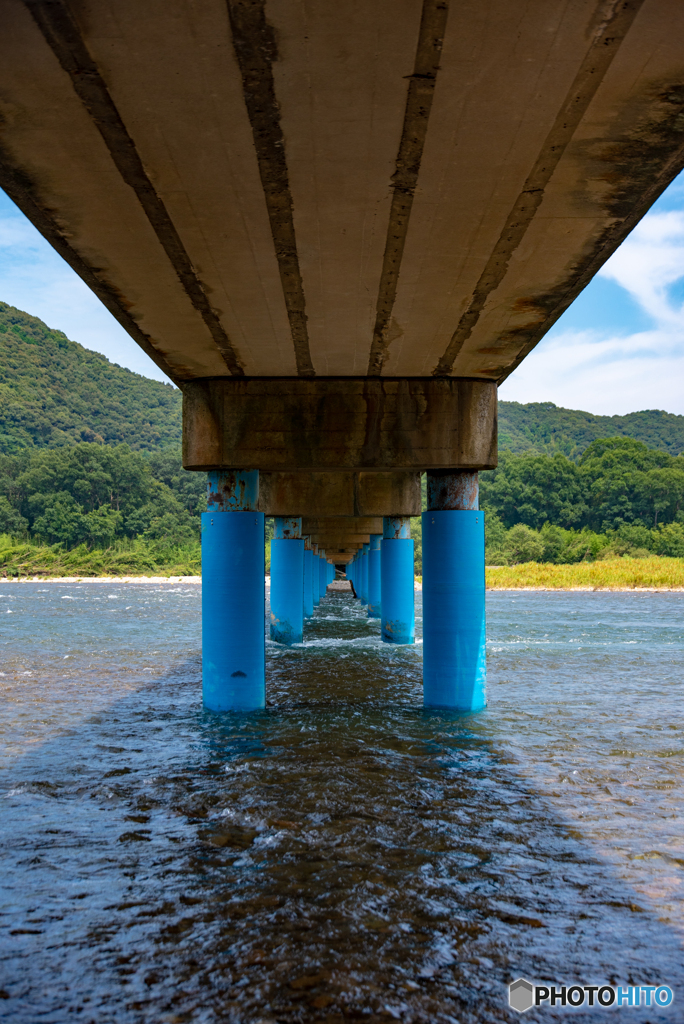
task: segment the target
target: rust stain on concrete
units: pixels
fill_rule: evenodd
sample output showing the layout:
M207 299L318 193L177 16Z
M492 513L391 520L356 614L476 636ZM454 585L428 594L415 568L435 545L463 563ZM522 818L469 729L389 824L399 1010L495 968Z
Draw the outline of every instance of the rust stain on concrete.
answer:
M620 123L613 126L614 139L580 143L575 149L585 171L587 190L596 182L607 185L601 200L605 215L604 228L587 246L584 253L568 265L565 275L555 288L540 294L521 297L513 304L512 311L529 313L529 321L500 334L497 345L477 350L483 354L496 352L502 357L498 383L511 373L557 320L631 231L684 165L684 81L668 83L654 83L646 95L638 97L623 109Z
M72 85L104 141L122 178L135 193L186 294L206 325L230 372L236 376L243 375L243 370L233 345L208 299L204 288L165 206L145 171L135 145L108 90L107 86L81 35L77 24L67 6L60 0L52 0L48 3L24 0L44 38L63 69L70 77Z
M386 360L390 343L403 332L391 319L411 212L430 116L448 13L448 0L424 0L414 70L410 77L401 139L392 181L392 200L376 309L376 319L367 372L369 376L379 376Z
M596 10L601 12L600 20L595 16L596 25L589 48L531 171L507 218L505 225L481 275L469 304L461 318L443 355L433 371L433 376L448 376L453 370L454 362L476 326L489 297L499 286L507 273L511 257L521 243L541 204L546 187L566 150L591 101L594 97L636 16L644 0L629 0L613 5L612 10L606 13L606 4L601 0Z
M315 373L310 352L305 298L298 256L293 215L293 202L289 181L284 139L280 119L280 108L276 97L272 66L278 59L275 31L265 18L265 0L227 0L227 4L235 53L242 77L244 98L252 130L260 177L265 198L291 332L298 375L311 378Z

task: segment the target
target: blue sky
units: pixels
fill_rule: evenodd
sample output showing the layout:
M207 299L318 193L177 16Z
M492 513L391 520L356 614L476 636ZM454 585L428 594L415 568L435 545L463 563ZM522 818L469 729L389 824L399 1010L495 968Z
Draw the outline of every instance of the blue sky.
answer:
M603 414L621 414L644 409L660 409L684 415L684 171L671 185L549 333L500 389L500 398L522 402L551 401L562 406Z
M622 414L643 409L660 409L684 415L684 171L675 181L551 331L500 389L500 398L523 402L550 401L562 406L603 414ZM162 380L166 378L5 195L0 190L0 299L41 318L51 327L63 330L70 338L139 373Z

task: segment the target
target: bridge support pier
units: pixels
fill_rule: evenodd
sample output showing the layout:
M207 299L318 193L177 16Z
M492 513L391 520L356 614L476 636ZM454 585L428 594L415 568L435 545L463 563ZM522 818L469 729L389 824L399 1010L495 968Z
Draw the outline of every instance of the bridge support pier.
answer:
M272 640L285 644L301 643L303 636L304 588L304 542L301 538L301 517L274 517L274 537L271 543L271 582L270 599L271 611L270 634Z
M373 618L381 618L381 547L382 535L374 534L370 538L368 561L368 617Z
M313 614L313 569L314 557L309 540L305 540L305 545L303 563L303 614L305 618L310 618Z
M217 709L263 705L263 515L302 518L302 533L309 537L311 572L304 595L304 560L300 604L312 613L325 591L332 572L326 559L348 563L358 597L372 618L378 611L374 567L377 535L383 530L380 552L380 615L382 640L394 644L414 643L414 573L410 518L420 512L420 471L426 471L455 493L470 473L496 467L496 385L490 381L449 378L205 378L185 382L183 392L183 460L185 468L208 471L217 478L234 479L232 488L224 486L223 505L211 504L208 522L217 533L218 519L212 512L242 516L257 526L258 539L248 543L204 537L206 704ZM430 519L425 519L425 703L472 709L484 705L483 552L482 517L475 506L444 503L437 485L431 490ZM244 504L248 489L237 487L239 475L259 481L258 503ZM250 652L254 667L243 668L232 655L244 648ZM444 581L453 580L471 596L457 600ZM273 581L276 611L278 606L278 561L275 557ZM257 605L244 595L254 584L260 591ZM263 422L265 429L254 431L254 424Z
M265 707L265 660L264 605L265 600L264 515L258 509L259 471L222 470L208 473L208 511L202 514L202 654L203 703L211 711L250 710Z
M423 534L423 672L425 705L464 711L478 711L486 705L484 513L478 510L478 472L427 472L428 511L422 514Z
M314 608L319 605L320 601L319 568L320 561L319 560L318 548L316 544L313 545L312 572L312 603Z
M319 600L325 596L327 588L327 572L328 564L325 558L325 550L319 553L318 578Z
M364 543L361 552L361 601L363 605L368 605L369 564L369 551L370 547L369 543Z
M381 547L381 593L382 597L381 620L381 633L383 641L395 644L407 644L415 642L414 581L414 542L410 537L410 518L406 516L386 516L383 521L383 537Z

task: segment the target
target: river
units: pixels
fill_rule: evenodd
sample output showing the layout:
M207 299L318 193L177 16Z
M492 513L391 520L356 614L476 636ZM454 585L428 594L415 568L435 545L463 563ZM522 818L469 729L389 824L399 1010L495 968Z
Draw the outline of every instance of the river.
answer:
M605 1020L607 1011L634 1022L684 1022L684 702L684 594L495 592L488 595L489 709L477 715L459 716L421 708L421 646L394 648L379 641L379 628L346 593L327 596L306 628L304 644L286 650L267 642L267 709L249 716L213 716L200 708L200 588L194 584L0 583L0 820L0 1019L17 1024L158 1024L385 1021L473 1024L488 1021ZM669 984L676 994L671 1006L657 1009L534 1009L521 1017L507 1006L507 983L519 976L544 984Z

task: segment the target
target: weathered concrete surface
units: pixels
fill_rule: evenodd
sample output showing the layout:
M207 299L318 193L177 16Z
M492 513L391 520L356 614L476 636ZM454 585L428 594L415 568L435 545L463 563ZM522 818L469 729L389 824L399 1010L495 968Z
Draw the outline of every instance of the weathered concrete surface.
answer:
M353 552L369 542L372 534L382 533L383 519L376 517L358 517L354 518L340 517L321 518L302 517L302 532L310 537L312 542L317 544L320 549L324 549L329 558L329 551L342 551Z
M421 510L420 473L416 472L260 472L259 510L270 516L298 515L304 510L310 516L360 516L419 515Z
M472 510L477 511L479 507L479 481L477 472L452 472L448 471L436 472L427 472L426 487L427 511L438 510L444 511L453 510Z
M369 543L370 535L358 533L352 534L326 533L312 535L312 540L318 544L319 549L326 551L326 557L329 550L344 550L353 551Z
M356 517L350 518L333 516L329 517L303 516L302 521L302 532L306 535L312 532L329 531L335 530L339 532L381 533L383 529L383 520L379 517Z
M502 381L545 333L684 164L684 5L678 0L459 0L378 0L362 5L353 0L205 0L199 5L180 0L3 0L0 39L0 184L143 347L177 383L210 376L455 377Z
M419 471L430 468L486 469L496 467L497 413L496 387L492 382L437 379L338 378L333 380L216 378L189 382L184 387L183 438L183 462L186 469L205 470L221 467L290 470L394 469Z

